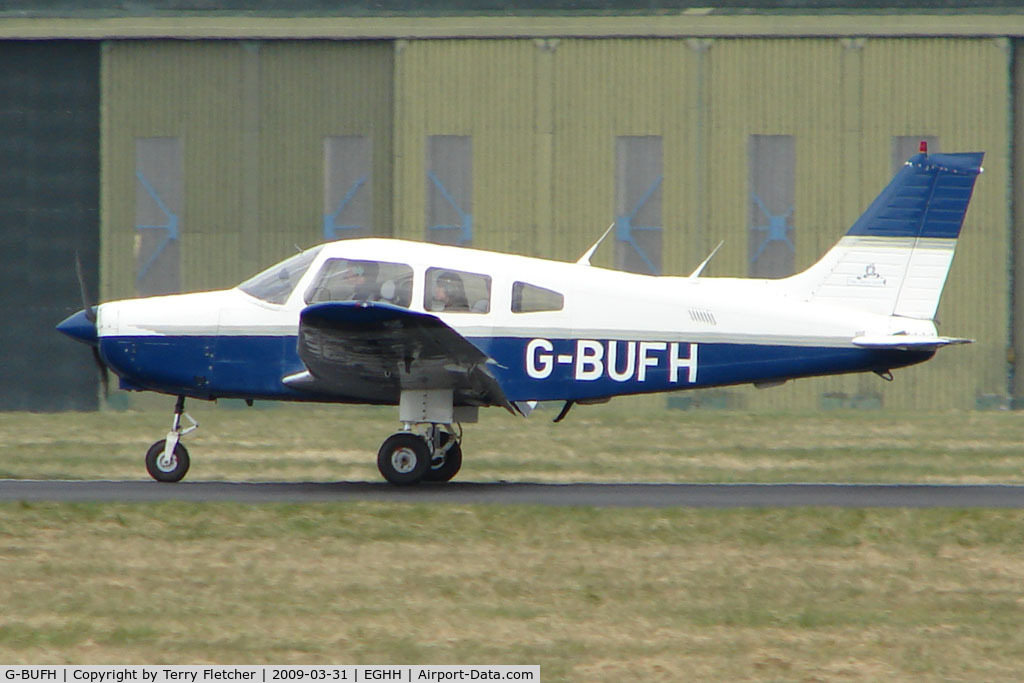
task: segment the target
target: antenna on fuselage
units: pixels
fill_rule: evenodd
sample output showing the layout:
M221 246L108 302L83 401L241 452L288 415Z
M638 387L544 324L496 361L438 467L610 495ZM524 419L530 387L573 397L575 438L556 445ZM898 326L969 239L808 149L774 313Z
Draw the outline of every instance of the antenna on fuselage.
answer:
M724 243L724 239L718 243L718 244L704 260L688 277L690 279L694 279L698 278L713 257Z
M600 237L576 262L577 264L584 265L591 265L590 260L592 256L604 240L615 226L615 222L613 222Z

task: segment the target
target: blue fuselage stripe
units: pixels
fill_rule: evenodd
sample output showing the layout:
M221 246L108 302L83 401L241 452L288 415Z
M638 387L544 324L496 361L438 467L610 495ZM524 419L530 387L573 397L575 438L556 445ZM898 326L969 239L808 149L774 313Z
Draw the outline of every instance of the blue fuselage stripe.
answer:
M928 360L934 353L839 347L718 343L686 343L653 341L573 340L540 340L548 343L536 344L536 340L497 337L474 342L497 363L491 370L510 400L558 400L600 398L615 395L669 391L757 382L767 382L793 378L898 368Z
M282 378L305 369L297 353L297 336L214 336L169 336L102 337L100 347L104 360L121 377L124 388L151 390L200 398L234 397L285 400L301 400L307 396L282 384Z
M516 337L470 338L471 342L496 362L487 364L509 401L540 400L581 400L625 394L645 393L755 382L768 382L792 378L898 368L928 360L934 352L814 346L671 342L655 340L619 341L595 339L536 339ZM362 402L361 396L316 396L284 386L282 378L306 370L297 353L297 336L188 336L166 337L140 336L136 337L102 337L100 347L104 359L121 378L124 388L145 389L200 398L249 398L269 400L310 400Z

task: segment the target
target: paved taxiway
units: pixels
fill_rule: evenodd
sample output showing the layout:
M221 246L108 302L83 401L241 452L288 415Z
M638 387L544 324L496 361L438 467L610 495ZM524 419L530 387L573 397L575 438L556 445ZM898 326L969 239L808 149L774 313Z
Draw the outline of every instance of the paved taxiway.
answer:
M692 507L709 508L810 506L931 508L950 507L1024 508L1024 485L797 484L626 484L576 483L568 484L459 482L401 488L384 483L350 482L324 483L271 483L183 482L168 485L150 481L48 481L0 480L0 501L111 502L185 501L190 502L296 503L317 502L376 501L412 503L507 504L614 507Z

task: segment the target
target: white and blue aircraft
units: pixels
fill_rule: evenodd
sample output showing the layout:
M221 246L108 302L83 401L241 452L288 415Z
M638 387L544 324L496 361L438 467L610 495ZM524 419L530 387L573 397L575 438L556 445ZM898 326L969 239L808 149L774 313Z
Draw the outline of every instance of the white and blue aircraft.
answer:
M526 416L540 400L565 402L559 420L572 405L602 402L614 396L748 383L768 386L796 378L870 371L891 380L891 370L928 360L939 347L971 341L939 335L933 320L984 154L928 154L923 145L835 246L806 271L778 280L700 277L707 260L689 277L647 276L590 266L594 247L574 263L391 239L369 238L328 243L301 252L229 290L117 301L86 307L59 324L59 331L93 346L99 360L118 375L123 389L160 392L178 397L170 432L146 453L146 468L157 481L180 481L189 469L189 454L179 439L198 426L184 410L185 398L331 402L398 405L401 429L383 442L376 461L384 479L398 485L451 480L462 464L462 423L476 422L480 407L497 406Z

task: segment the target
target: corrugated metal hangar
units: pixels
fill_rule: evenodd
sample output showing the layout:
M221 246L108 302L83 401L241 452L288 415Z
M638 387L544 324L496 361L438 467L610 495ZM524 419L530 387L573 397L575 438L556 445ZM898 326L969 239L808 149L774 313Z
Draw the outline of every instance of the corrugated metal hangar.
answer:
M852 11L819 8L808 2L745 3L746 12L690 7L683 3L538 11L531 2L500 16L484 5L430 3L431 15L355 2L341 11L324 3L247 2L209 13L168 0L120 11L117 3L67 1L58 8L25 1L0 10L0 117L3 309L3 409L95 408L98 384L87 353L51 330L63 316L81 307L74 252L102 299L230 286L299 248L326 240L377 234L574 260L613 222L615 241L599 250L594 263L641 272L687 274L723 239L708 275L781 277L809 266L839 238L924 138L932 151L986 151L985 163L939 314L942 333L976 338L976 344L945 351L937 361L901 372L885 387L875 375L805 380L766 392L743 388L670 397L669 403L772 410L824 407L975 408L1014 406L1024 393L1024 304L1020 231L1024 220L1021 161L1024 12L992 5L945 13L923 3L917 9Z

